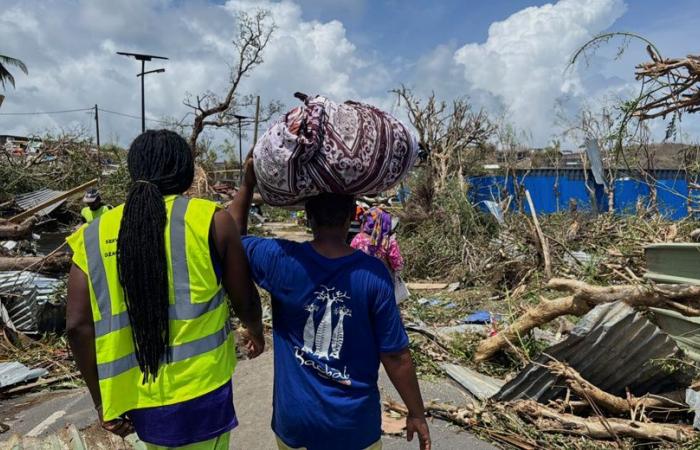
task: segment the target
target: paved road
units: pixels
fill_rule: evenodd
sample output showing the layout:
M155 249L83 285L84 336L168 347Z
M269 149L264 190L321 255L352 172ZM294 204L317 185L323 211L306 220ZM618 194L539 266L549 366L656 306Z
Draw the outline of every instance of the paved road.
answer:
M9 432L0 435L0 445L12 435L43 437L57 432L72 423L85 432L88 441L106 441L105 437L95 425L95 414L86 389L70 390L32 394L3 401L0 410L0 421L11 426ZM273 363L272 352L268 351L255 360L240 362L234 376L234 398L240 426L233 432L231 450L276 450L273 434L270 429ZM491 450L496 448L479 440L470 434L443 421L435 420L430 423L434 450L472 449L477 450ZM421 382L422 390L426 401L435 400L464 404L470 400L461 391L448 382L439 383ZM388 450L417 449L416 441L410 444L398 437L383 437L384 448ZM399 399L398 395L383 372L380 378L380 387L384 398Z

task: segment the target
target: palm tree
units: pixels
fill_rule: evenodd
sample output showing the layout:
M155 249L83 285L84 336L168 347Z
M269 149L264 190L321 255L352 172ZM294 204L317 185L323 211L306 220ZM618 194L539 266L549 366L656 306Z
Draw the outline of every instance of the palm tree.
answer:
M21 60L0 54L0 86L1 84L4 91L6 87L6 83L8 83L14 87L15 87L15 80L13 76L8 69L8 67L13 66L18 68L26 74L28 74L28 70L25 64Z

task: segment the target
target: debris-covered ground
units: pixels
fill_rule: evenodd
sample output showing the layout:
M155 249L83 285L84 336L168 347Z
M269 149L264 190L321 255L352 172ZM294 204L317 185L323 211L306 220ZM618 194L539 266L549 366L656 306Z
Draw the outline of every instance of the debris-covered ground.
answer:
M402 207L392 201L391 212L401 218L398 236L406 264L403 276L412 295L400 305L421 382L461 389L463 398L426 398L429 415L446 421L502 448L532 449L537 448L631 448L640 444L655 448L698 448L700 440L693 428L700 348L700 304L700 252L691 244L698 221L668 221L652 210L631 215L596 214L574 210L535 218L526 207L516 206L498 218L473 206L461 189L447 189L441 194L424 192L414 183L412 200ZM76 195L94 174L76 177L72 186L56 171L41 171L31 165L13 192L5 193L0 206L0 401L31 407L38 393L74 391L83 387L64 339L65 280L69 261L62 239L79 224ZM254 213L252 232L296 240L309 238L302 218L286 210L264 207ZM194 194L228 201L236 192L224 183L208 183L206 172L200 171ZM386 395L386 433L401 434L401 415L405 412L397 397ZM120 165L101 182L112 203L123 201L124 170ZM0 416L0 441L6 441L14 431L2 422L12 418ZM82 170L70 152L61 159L73 170ZM101 434L89 428L76 430L86 439ZM69 427L61 436L69 441L76 431Z

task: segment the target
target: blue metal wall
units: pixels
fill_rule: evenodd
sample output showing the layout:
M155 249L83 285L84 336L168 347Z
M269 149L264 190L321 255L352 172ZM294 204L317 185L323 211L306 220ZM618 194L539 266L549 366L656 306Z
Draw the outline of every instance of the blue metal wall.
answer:
M595 205L591 201L582 169L540 169L529 171L516 171L517 182L530 192L537 213L552 213L568 210L571 200L575 200L579 209L589 210L595 207L600 212L608 212L608 200L603 186L594 184L592 173L588 172L588 187L595 190ZM660 212L670 219L677 220L687 216L688 182L682 172L666 170L653 172L657 193L657 204ZM635 213L638 203L644 205L648 203L650 188L648 184L632 174L622 174L614 183L614 212L619 213ZM499 201L515 193L516 184L512 175L507 178L502 175L469 177L470 197L474 203L479 204L484 201L492 200Z

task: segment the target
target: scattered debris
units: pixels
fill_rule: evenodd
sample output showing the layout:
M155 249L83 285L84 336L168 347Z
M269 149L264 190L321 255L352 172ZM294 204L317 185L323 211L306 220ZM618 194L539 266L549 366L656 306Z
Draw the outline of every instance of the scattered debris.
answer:
M381 429L383 434L388 435L401 435L406 427L406 420L400 414L393 411L386 411L382 414L382 418Z
M0 362L0 390L7 388L14 385L34 380L41 377L48 375L48 371L45 369L30 369L23 364L16 362Z
M442 364L441 367L447 374L447 375L479 400L484 401L494 396L502 388L505 383L503 380L499 380L480 373L468 368L452 364Z
M406 287L410 290L440 290L444 289L448 287L448 283L429 283L409 282Z
M64 312L65 298L61 296L55 297L58 290L65 283L60 279L46 277L34 272L25 272L11 271L9 272L0 272L0 299L8 314L9 322L15 330L27 334L37 334L49 331L56 331L62 329L61 322L64 322Z
M616 395L626 395L627 390L634 395L656 394L674 391L689 385L688 373L682 369L671 371L663 365L663 361L678 359L680 352L674 341L638 312L622 302L599 305L583 317L567 339L543 351L542 355L517 374L515 378L507 383L496 396L497 401L508 401L520 399L530 399L544 403L566 396L566 387L562 377L552 373L548 365L552 360L565 363L574 369L586 380L603 391Z

